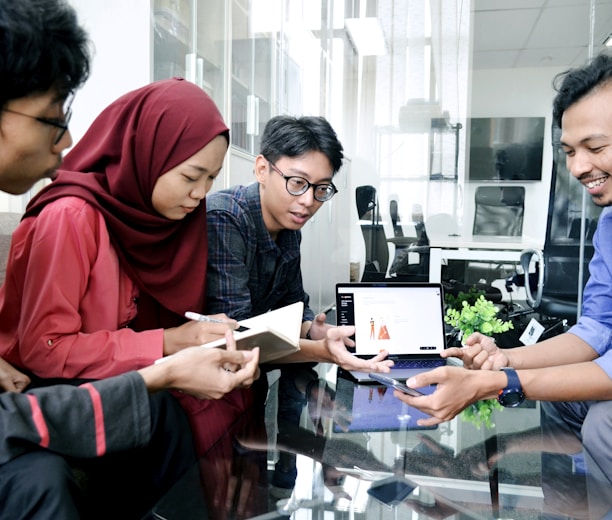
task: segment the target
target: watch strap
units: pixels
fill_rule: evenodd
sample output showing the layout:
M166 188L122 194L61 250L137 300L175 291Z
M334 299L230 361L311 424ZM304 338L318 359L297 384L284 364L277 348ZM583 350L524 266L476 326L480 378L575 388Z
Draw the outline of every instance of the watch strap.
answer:
M506 407L516 407L524 402L525 398L521 383L517 373L512 367L505 367L500 370L506 373L507 379L507 386L498 392L498 399L499 403Z
M508 380L505 389L518 389L522 391L522 386L516 370L510 367L503 367L501 370L505 372Z

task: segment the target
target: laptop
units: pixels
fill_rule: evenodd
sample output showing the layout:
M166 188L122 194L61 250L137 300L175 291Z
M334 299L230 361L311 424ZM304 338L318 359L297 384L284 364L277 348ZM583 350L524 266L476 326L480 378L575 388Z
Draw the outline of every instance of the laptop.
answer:
M335 405L333 417L333 432L338 433L421 430L436 430L437 426L421 426L417 424L418 419L431 417L430 416L394 397L392 388L378 384L359 384L353 378L338 377L336 382ZM425 393L431 393L436 389L433 385L421 390Z
M446 360L439 356L445 348L444 301L442 285L438 283L389 282L362 282L358 283L336 283L336 303L337 325L353 325L357 328L352 338L355 342L355 348L349 348L357 357L370 358L383 349L389 351L389 358L396 362L389 375L392 378L404 381L417 373L446 364ZM369 377L367 372L349 371L350 375L358 382L373 382ZM339 375L346 376L345 371L339 367Z

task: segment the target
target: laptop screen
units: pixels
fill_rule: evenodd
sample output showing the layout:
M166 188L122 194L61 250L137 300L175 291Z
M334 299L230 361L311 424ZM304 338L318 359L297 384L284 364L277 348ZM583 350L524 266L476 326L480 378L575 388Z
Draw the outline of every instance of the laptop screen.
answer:
M445 333L443 317L443 293L441 284L423 283L374 282L372 283L341 283L336 285L337 325L354 325L356 329L354 339L356 345L354 353L360 356L372 356L385 349L393 356L400 355L435 357L445 348Z

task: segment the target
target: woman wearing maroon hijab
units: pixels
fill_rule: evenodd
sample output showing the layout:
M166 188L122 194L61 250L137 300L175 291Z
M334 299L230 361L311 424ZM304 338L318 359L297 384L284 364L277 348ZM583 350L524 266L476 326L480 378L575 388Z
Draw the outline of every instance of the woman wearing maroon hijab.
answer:
M162 356L221 337L236 321L218 324L185 320L185 311L205 312L207 245L205 196L221 169L229 142L229 131L213 101L202 89L182 79L158 81L121 97L105 109L66 158L57 178L29 203L22 222L14 234L5 283L0 292L0 356L40 378L100 379L148 366ZM248 405L237 391L218 402L199 401L189 396L180 396L187 410L210 413L207 430L198 441L201 452L223 432L236 413Z

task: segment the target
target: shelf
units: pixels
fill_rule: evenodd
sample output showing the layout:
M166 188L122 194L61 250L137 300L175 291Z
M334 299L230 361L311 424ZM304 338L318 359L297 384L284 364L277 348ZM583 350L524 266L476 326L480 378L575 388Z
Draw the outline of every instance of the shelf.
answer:
M178 42L185 46L189 46L189 37L190 33L189 26L179 16L176 12L166 8L156 8L154 12L154 26L155 30L166 34Z

